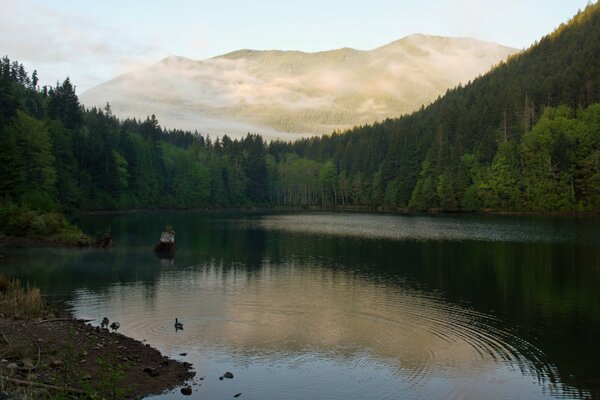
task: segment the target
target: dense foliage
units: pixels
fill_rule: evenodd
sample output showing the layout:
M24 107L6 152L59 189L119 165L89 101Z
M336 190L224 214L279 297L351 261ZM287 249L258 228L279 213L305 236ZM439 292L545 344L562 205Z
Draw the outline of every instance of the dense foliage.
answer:
M45 211L147 207L234 207L254 205L339 206L458 210L600 210L600 4L594 4L523 53L507 61L468 85L448 91L445 96L414 114L341 133L289 143L277 141L266 144L260 136L251 134L238 141L225 136L214 141L197 133L162 129L153 115L144 121L116 119L109 108L84 110L69 79L50 88L39 88L37 73L29 75L22 65L5 57L0 64L0 191L3 204Z

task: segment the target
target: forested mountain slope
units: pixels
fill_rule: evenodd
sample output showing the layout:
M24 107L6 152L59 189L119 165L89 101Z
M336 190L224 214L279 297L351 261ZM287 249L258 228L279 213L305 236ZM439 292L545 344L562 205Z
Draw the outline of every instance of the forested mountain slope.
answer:
M523 53L513 57L484 76L465 86L454 89L425 109L411 115L325 137L299 141L291 145L280 143L279 159L291 151L300 156L321 162L332 160L339 173L339 188L351 204L367 204L420 209L441 208L445 210L490 208L500 210L600 209L599 141L600 137L599 108L593 104L600 102L600 4L593 4Z
M353 206L413 209L532 211L600 211L600 4L594 4L530 48L470 84L453 89L432 104L411 115L353 129L346 132L292 142L275 141L267 144L260 135L249 135L238 141L225 136L212 140L194 133L160 128L156 118L118 120L108 105L101 109L84 110L69 79L53 88L38 87L36 71L30 76L20 64L5 57L0 64L0 223L6 231L15 226L29 228L43 223L32 219L30 211L48 211L142 207L216 207L281 205L298 206Z

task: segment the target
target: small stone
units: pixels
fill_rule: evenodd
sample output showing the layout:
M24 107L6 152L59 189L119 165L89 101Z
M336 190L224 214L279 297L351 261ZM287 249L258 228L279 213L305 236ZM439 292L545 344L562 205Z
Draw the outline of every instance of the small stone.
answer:
M88 356L88 352L87 351L83 351L82 356L87 357Z
M34 364L33 364L32 360L28 359L23 359L22 361L24 369L25 368L30 369L34 368Z
M85 375L84 377L83 375L83 380L90 380L92 379L91 375Z
M2 359L0 362L1 363L5 364L9 362L8 361L7 359Z
M219 380L223 380L224 379L222 375L220 378L219 376Z
M190 386L186 386L181 388L181 393L184 395L188 396L192 394L192 388Z
M236 394L232 397L236 398L241 396L242 394L243 393L238 393Z
M233 379L234 375L230 372L226 372L223 376L225 378L229 379Z
M152 377L155 377L159 375L159 371L157 369L149 367L145 367L143 370L144 372L148 374Z
M178 354L181 356L187 356L187 353L183 352L183 353Z
M63 365L63 362L59 360L54 360L51 362L51 366L54 367L59 367Z
M11 363L7 364L6 368L10 370L14 370L18 368L18 365L15 363Z

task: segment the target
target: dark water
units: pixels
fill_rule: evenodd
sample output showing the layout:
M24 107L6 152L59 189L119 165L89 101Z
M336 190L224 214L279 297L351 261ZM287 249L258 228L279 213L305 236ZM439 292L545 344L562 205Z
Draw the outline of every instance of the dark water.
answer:
M157 213L85 217L79 221L86 231L99 233L110 228L117 246L111 251L64 249L3 250L11 260L2 268L7 275L19 276L41 287L50 299L64 299L77 316L120 320L122 333L144 340L170 355L193 363L199 377L207 377L195 389L195 398L226 399L241 391L243 399L520 399L600 397L600 217L391 216L351 214L247 214ZM150 251L167 222L175 226L178 251L174 261L159 260ZM176 333L173 326L175 316L184 322L185 329ZM234 372L234 380L217 380L226 370ZM161 397L179 398L177 391Z

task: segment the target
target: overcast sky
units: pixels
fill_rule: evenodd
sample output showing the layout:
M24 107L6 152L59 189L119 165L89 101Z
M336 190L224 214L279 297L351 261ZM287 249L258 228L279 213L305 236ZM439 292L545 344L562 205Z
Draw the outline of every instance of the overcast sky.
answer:
M37 68L42 84L51 84L70 76L80 92L122 73L150 64L170 55L178 55L195 59L207 58L242 48L315 51L346 47L368 50L414 33L450 36L467 36L518 48L525 48L585 7L589 0L327 0L221 0L217 1L185 0L113 0L93 1L71 0L0 0L0 54L22 62L30 71Z

